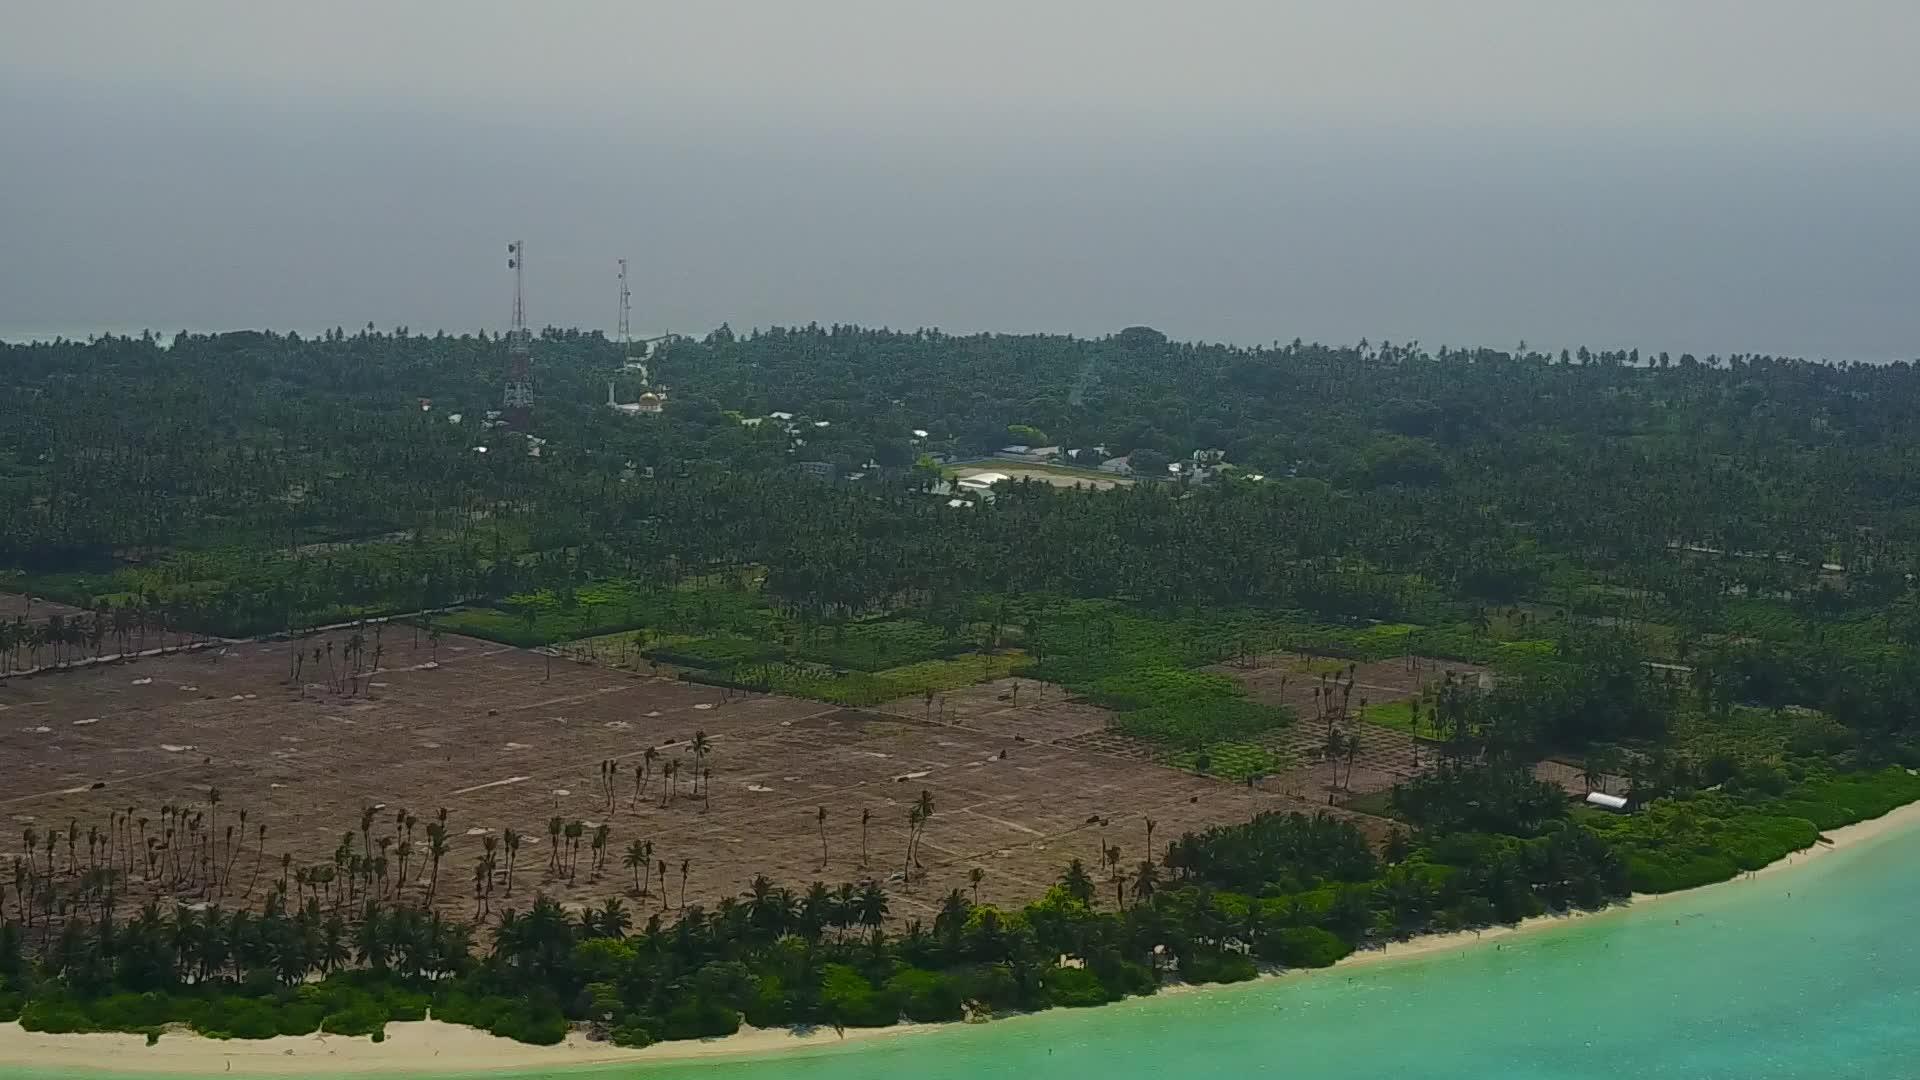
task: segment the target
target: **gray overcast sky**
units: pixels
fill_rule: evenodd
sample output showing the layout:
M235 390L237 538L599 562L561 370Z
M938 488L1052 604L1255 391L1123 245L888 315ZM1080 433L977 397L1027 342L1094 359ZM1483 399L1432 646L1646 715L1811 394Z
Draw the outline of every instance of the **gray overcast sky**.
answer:
M1181 337L1621 345L1700 351L1766 350L1867 359L1920 356L1920 64L1920 3L1771 0L1165 2L549 2L0 1L0 334L135 327L497 326L506 318L505 239L527 240L534 321L601 326L613 322L613 259L635 259L636 325L687 331L808 320L1096 333L1143 321Z

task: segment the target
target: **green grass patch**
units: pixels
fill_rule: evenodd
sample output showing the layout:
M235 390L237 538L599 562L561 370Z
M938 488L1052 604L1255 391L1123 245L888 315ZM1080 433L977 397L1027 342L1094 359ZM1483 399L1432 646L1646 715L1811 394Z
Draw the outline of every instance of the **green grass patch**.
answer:
M1183 750L1199 750L1211 744L1240 741L1288 726L1294 718L1289 710L1241 699L1199 701L1148 707L1117 713L1115 727L1126 734Z
M1365 721L1379 726L1417 735L1424 731L1424 723L1416 723L1417 700L1409 700L1368 705L1361 713L1361 718Z
M574 589L546 589L514 595L489 606L467 608L435 618L443 629L526 648L644 629L649 637L700 632L734 634L772 641L775 617L754 592L695 581L671 589L620 579L597 581Z
M1031 663L1019 649L987 654L967 654L946 659L924 661L876 672L835 672L821 667L783 662L748 664L710 675L712 681L839 704L851 707L869 707L891 701L945 691L1023 673Z
M1166 762L1173 766L1238 782L1249 778L1277 773L1285 766L1285 759L1266 748L1250 742L1218 742L1196 749L1178 751L1168 756Z
M810 635L791 650L794 658L840 668L874 672L967 651L974 643L959 637L949 637L936 627L911 618L887 618L839 624Z

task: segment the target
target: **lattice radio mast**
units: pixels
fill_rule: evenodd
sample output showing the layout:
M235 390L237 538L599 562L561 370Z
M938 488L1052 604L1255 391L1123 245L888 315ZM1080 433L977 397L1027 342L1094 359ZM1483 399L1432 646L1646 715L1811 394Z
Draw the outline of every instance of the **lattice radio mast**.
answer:
M511 329L508 336L508 367L503 396L503 412L509 430L525 432L530 424L533 401L533 385L531 373L531 336L526 325L523 284L524 272L524 242L516 240L508 244L508 267L514 271L514 292Z
M618 333L627 353L631 352L630 300L631 295L628 283L628 259L622 258L617 260L619 269L619 298Z

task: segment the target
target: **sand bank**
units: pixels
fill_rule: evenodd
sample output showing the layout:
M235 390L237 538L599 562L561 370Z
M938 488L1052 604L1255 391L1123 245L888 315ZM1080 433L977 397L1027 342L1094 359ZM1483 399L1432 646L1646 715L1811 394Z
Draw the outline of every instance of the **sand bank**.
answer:
M430 1020L388 1023L386 1041L326 1036L286 1036L265 1040L212 1040L183 1031L166 1034L150 1047L143 1036L115 1034L54 1035L25 1032L17 1023L0 1025L0 1071L82 1070L108 1073L217 1075L229 1070L236 1075L432 1074L502 1070L545 1070L580 1065L657 1062L767 1053L938 1030L948 1025L905 1025L881 1029L849 1029L842 1035L826 1027L804 1030L744 1028L729 1038L665 1043L641 1050L627 1050L573 1036L557 1047L530 1046L467 1027ZM1474 947L1580 920L1606 917L1644 904L1659 904L1698 894L1701 889L1654 895L1636 895L1631 902L1598 912L1534 918L1516 925L1425 936L1357 953L1336 965L1341 968L1403 960ZM1920 823L1920 802L1824 835L1824 841L1780 860L1748 877L1768 876L1810 863L1819 857ZM1163 988L1163 994L1207 990L1213 987L1176 984ZM1275 977L1313 977L1310 971Z
M16 1023L0 1025L0 1071L71 1070L125 1074L220 1075L229 1069L236 1076L383 1074L397 1076L501 1070L544 1070L569 1067L771 1053L793 1048L900 1035L945 1025L905 1025L881 1029L847 1029L843 1037L829 1028L795 1030L742 1028L737 1034L721 1039L674 1041L635 1051L573 1035L556 1046L535 1046L492 1035L476 1028L430 1020L389 1022L385 1041L324 1035L282 1036L261 1040L215 1040L184 1030L166 1033L151 1047L142 1035L109 1033L60 1035L26 1032Z

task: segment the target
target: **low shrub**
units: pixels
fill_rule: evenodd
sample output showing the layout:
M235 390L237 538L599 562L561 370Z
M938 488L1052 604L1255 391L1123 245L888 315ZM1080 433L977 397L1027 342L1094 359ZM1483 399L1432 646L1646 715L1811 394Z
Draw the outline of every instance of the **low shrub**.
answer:
M1105 1004L1117 998L1094 973L1083 968L1061 967L1049 972L1044 981L1050 1004L1061 1007L1089 1007Z
M1258 972L1253 960L1236 952L1220 951L1197 951L1181 958L1180 973L1187 981L1195 983L1230 983L1246 981L1256 977Z
M897 973L888 980L886 994L898 1003L899 1011L910 1020L917 1022L940 1022L960 1019L962 1012L962 998L955 980L943 974L909 967Z
M1321 968L1330 966L1351 953L1351 947L1337 935L1318 927L1288 927L1262 934L1255 945L1255 952L1261 959L1288 967Z
M667 1040L723 1037L737 1032L740 1022L740 1014L723 1003L697 997L689 997L678 1004L660 1019L659 1036Z
M834 1023L856 1027L879 1027L890 1026L898 1021L899 1009L890 996L876 989L867 978L851 967L841 964L829 964L824 968L821 983L821 1005Z
M610 1035L611 1041L617 1046L632 1049L645 1048L656 1041L653 1029L645 1021L633 1020L614 1028Z

